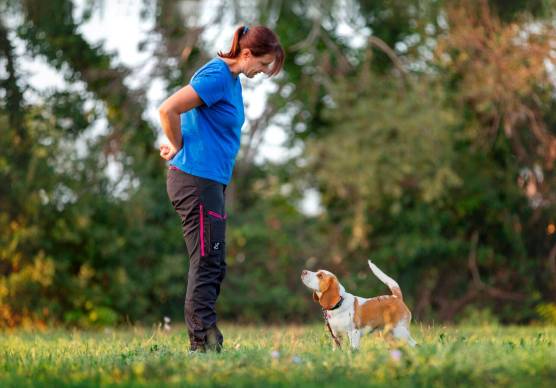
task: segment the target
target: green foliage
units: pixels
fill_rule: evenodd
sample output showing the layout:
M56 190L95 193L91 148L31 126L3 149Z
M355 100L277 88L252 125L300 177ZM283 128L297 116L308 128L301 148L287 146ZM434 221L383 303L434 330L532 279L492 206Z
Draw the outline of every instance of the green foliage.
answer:
M163 191L152 195L149 185L135 189L118 190L118 184L104 173L109 163L109 157L102 152L103 138L85 140L82 136L96 117L96 112L84 109L84 99L76 95L55 91L45 97L46 104L26 107L25 116L25 147L18 147L18 131L9 127L2 137L1 177L9 191L2 193L0 256L2 272L0 278L0 326L28 325L62 321L70 325L101 326L138 318L150 320L160 317L160 309L149 314L150 306L168 303L169 298L181 298L183 283L179 272L183 267L183 258L169 254L180 241L179 231L174 229L174 218ZM169 226L175 237L169 242L164 240L167 230L165 225ZM76 140L86 142L87 152L79 152ZM166 287L170 279L174 279L180 287Z
M357 89L346 92L340 87L335 107L329 112L332 131L327 136L309 143L308 152L313 162L307 170L315 174L331 224L329 234L340 237L331 244L337 245L325 259L330 263L345 261L342 276L349 284L365 287L364 282L353 279L365 266L365 259L370 257L399 281L418 318L434 315L441 320L453 320L469 302L488 306L503 321L525 321L535 318L534 306L542 288L531 281L530 273L535 266L541 265L542 257L533 259L536 246L530 239L525 222L531 215L530 203L516 183L520 168L503 138L498 140L489 154L473 146L470 132L455 123L463 122L438 90L422 81L418 87L398 90L394 81L388 83L361 77ZM517 314L511 306L522 305ZM371 294L380 292L381 288L373 288ZM503 305L497 303L500 299L508 302Z
M543 304L538 305L536 310L539 315L543 321L547 323L547 324L556 325L556 304L552 303L543 303Z
M399 209L403 191L414 191L422 201L429 202L439 198L448 188L462 184L451 164L454 157L452 128L455 122L455 114L444 107L441 92L436 88L423 82L414 88L406 88L394 79L381 79L370 77L364 71L357 81L357 89L353 90L351 83L338 82L337 92L333 97L336 107L328 110L327 115L332 131L322 139L308 143L308 150L317 178L329 183L328 190L332 191L331 195L353 202L363 200L366 208L382 208L389 200L394 212Z
M487 308L483 309L472 307L474 306L468 306L462 313L458 323L459 325L466 326L478 327L485 326L496 326L499 324L497 316L488 309Z

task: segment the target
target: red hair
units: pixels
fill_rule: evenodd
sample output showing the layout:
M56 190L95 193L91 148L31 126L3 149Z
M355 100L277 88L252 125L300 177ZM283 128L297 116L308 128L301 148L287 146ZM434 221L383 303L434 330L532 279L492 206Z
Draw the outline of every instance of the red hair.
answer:
M250 50L255 57L259 57L268 54L274 54L275 58L271 70L270 75L276 75L283 67L285 56L284 51L275 33L265 26L258 26L252 27L242 26L236 29L230 50L226 53L218 52L218 56L225 58L237 58L240 54L241 50L246 48Z

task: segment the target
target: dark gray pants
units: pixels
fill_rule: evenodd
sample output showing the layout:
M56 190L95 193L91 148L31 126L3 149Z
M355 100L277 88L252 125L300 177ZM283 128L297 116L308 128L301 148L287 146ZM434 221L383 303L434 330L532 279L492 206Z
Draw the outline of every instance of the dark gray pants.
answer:
M189 256L189 267L185 305L185 319L188 329L191 346L193 350L222 346L223 338L216 325L217 321L215 305L226 270L225 253L225 234L226 226L225 203L225 185L214 181L194 176L173 168L168 171L167 182L167 192L173 206L180 217L183 231L183 235Z

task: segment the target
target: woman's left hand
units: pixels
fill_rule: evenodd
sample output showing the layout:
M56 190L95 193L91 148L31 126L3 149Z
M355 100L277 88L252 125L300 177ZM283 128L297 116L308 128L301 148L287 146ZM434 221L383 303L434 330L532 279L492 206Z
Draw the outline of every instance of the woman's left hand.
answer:
M173 145L168 143L165 143L160 145L159 150L160 148L160 156L164 159L169 161L170 160L174 157L177 152L177 150Z

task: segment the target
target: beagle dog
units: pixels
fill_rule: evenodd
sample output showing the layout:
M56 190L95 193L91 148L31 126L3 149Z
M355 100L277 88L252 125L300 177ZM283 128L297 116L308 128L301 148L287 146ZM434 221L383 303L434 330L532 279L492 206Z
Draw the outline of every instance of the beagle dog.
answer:
M342 337L345 333L349 339L352 349L358 349L362 335L380 328L386 334L391 334L395 338L406 342L411 346L415 346L416 342L410 335L409 327L411 319L411 312L403 301L403 295L397 282L385 274L374 264L369 260L368 262L373 274L390 288L392 295L385 295L372 298L363 298L347 293L334 274L325 270L314 272L303 270L301 276L302 282L313 291L313 299L321 305L326 319L330 327L333 337L337 337L339 344Z

